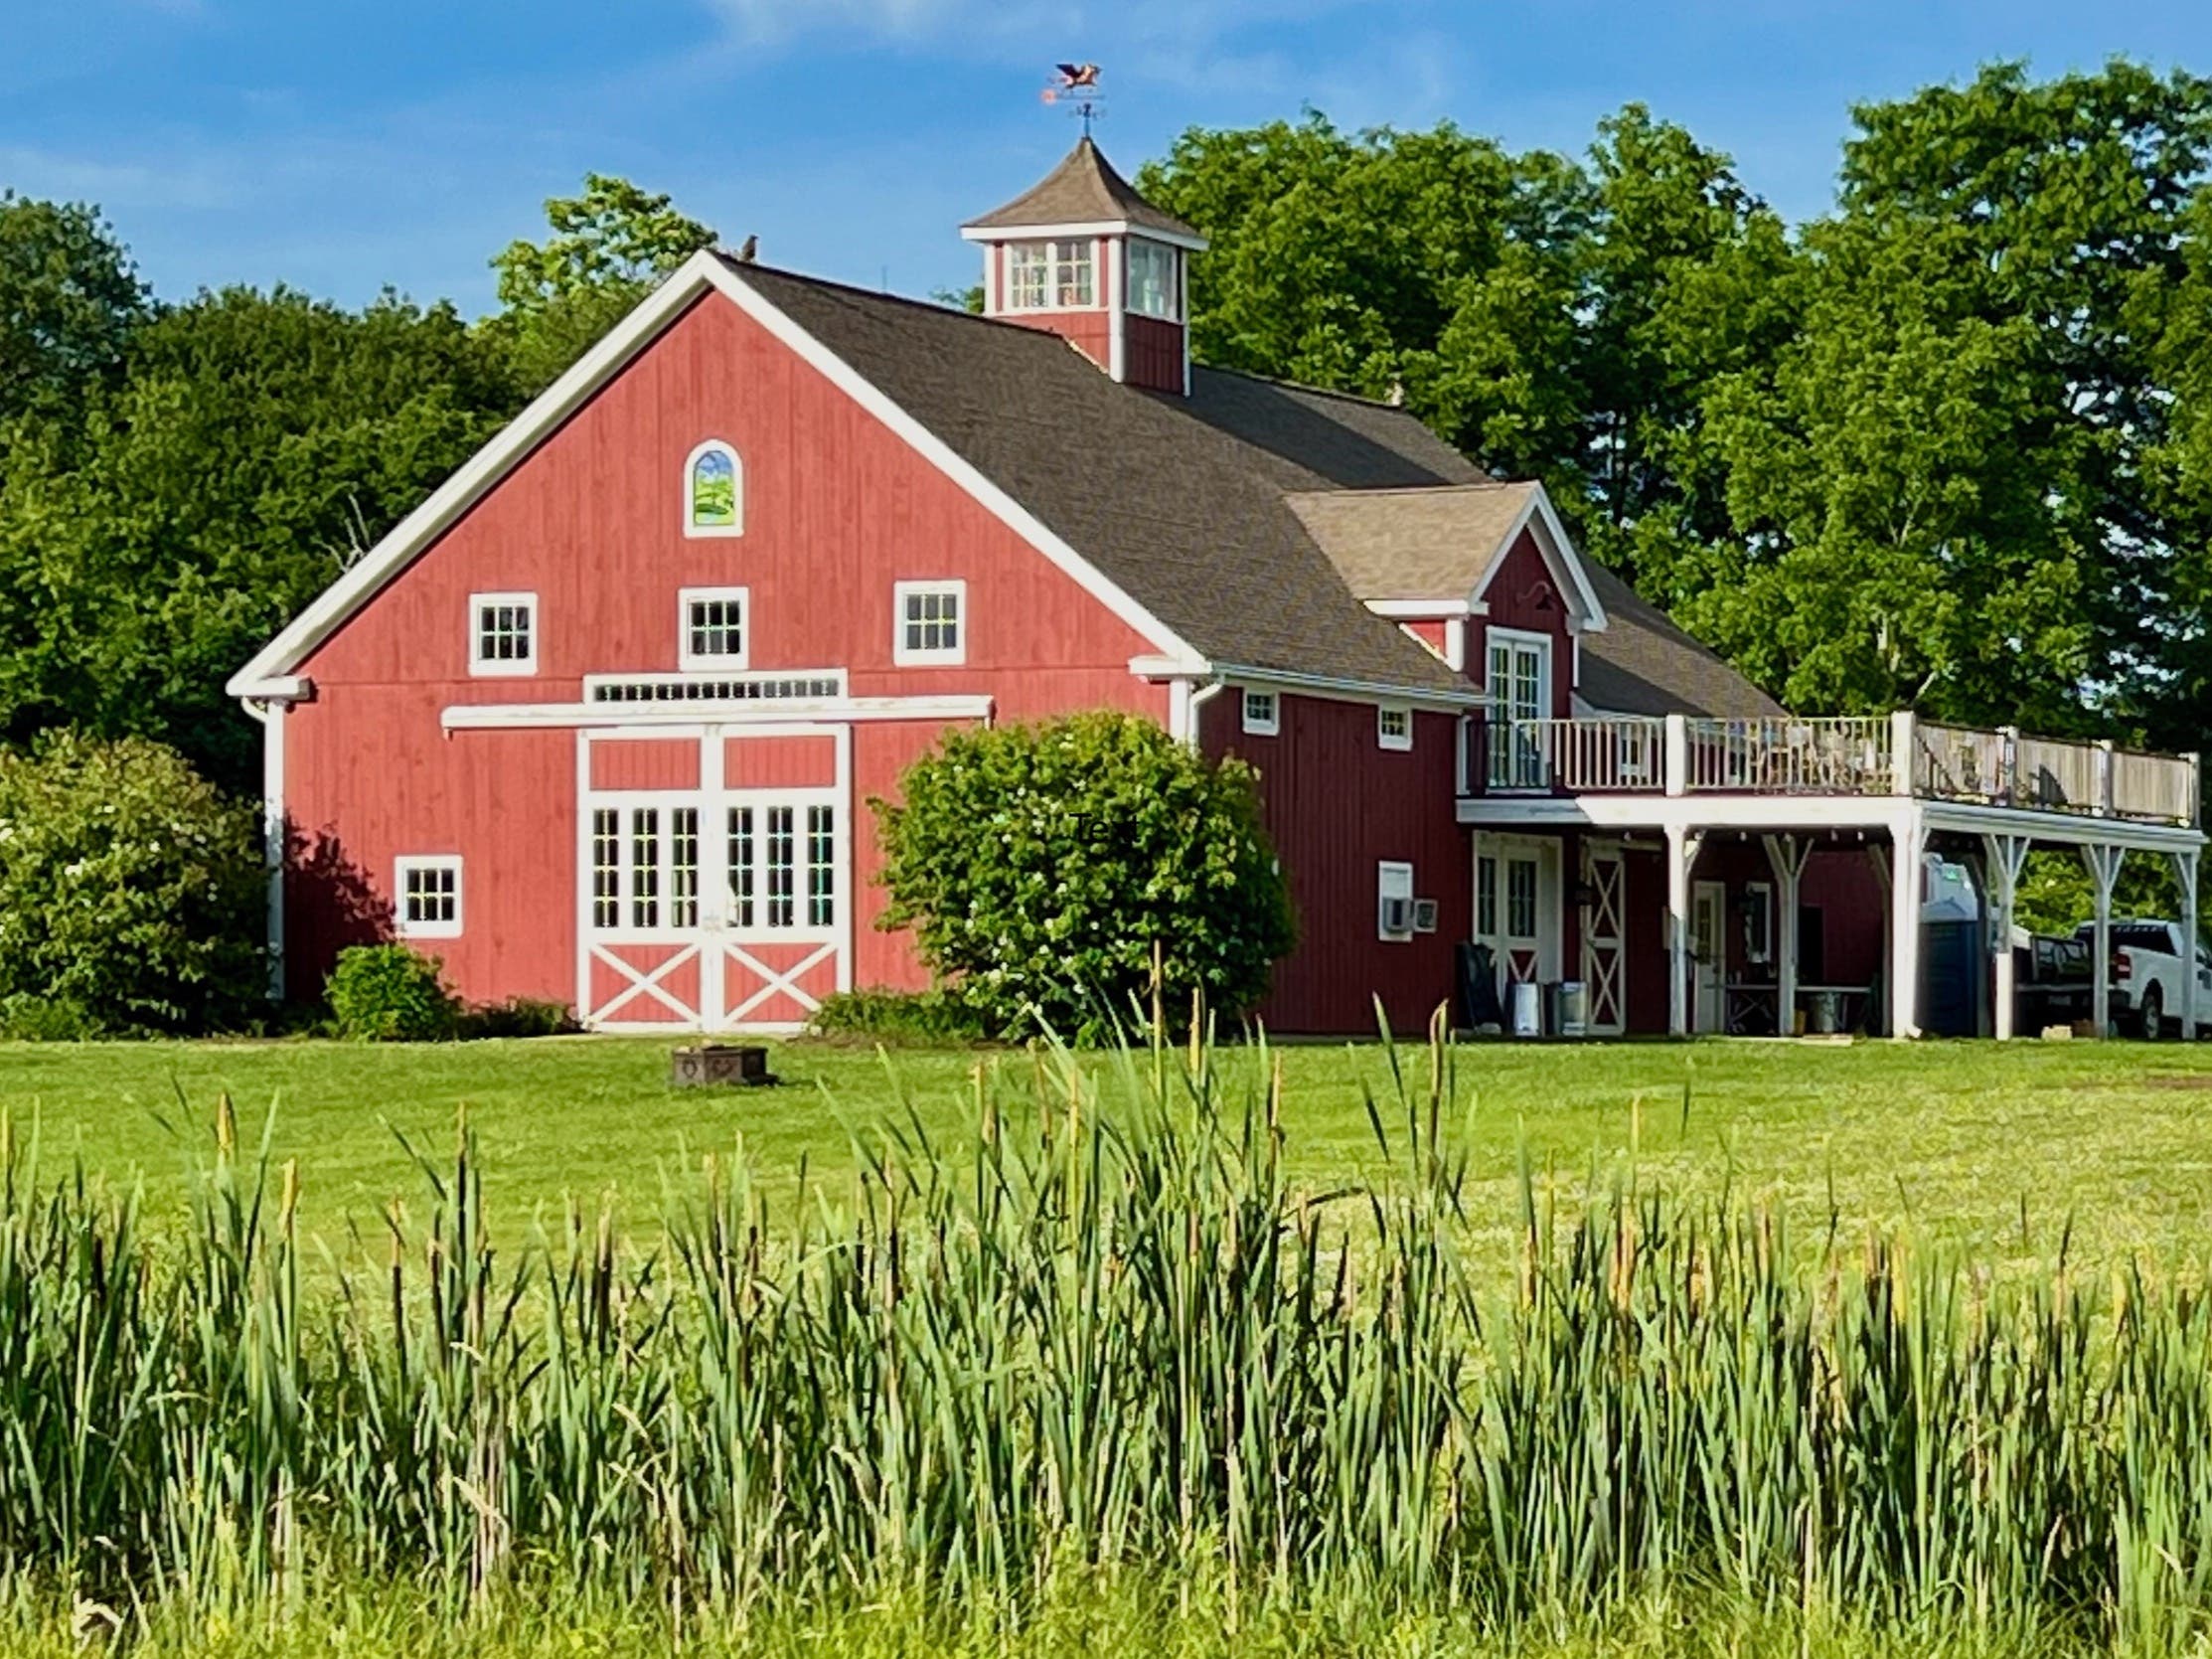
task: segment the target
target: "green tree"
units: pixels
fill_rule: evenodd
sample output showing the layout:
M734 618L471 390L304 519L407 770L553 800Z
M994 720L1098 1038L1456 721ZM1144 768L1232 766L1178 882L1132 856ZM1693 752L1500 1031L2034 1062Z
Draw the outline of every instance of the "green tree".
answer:
M249 789L257 776L259 734L225 698L223 684L271 634L472 453L520 403L504 357L444 305L425 310L389 297L357 313L291 293L233 289L172 308L133 334L120 383L90 391L79 426L42 425L0 457L0 737L19 743L51 727L168 742L225 788Z
M675 210L668 195L651 193L620 177L589 173L578 197L550 199L545 207L552 234L539 244L518 239L492 258L503 312L488 325L512 353L515 374L527 392L534 394L555 379L663 278L696 251L714 245L714 231Z
M130 336L149 314L149 299L120 245L93 208L28 199L0 190L0 446L6 445L5 423L24 415L66 415L79 409L87 390L113 379Z
M991 1031L1012 1034L1044 1025L1066 1036L1095 1036L1106 1021L1127 1017L1149 990L1156 945L1164 962L1162 991L1171 1014L1185 1011L1193 987L1225 1018L1248 1011L1263 997L1272 965L1294 942L1288 895L1263 830L1251 771L1239 762L1209 763L1141 718L1096 712L1043 724L955 733L903 774L900 802L873 801L884 849L885 928L911 928L922 955L952 994L977 1012Z
M64 1010L94 1029L122 1033L233 1030L257 1007L265 979L259 934L264 889L254 812L224 797L174 751L136 739L109 743L67 732L52 734L28 752L0 751L0 1025L30 1024L25 1004Z

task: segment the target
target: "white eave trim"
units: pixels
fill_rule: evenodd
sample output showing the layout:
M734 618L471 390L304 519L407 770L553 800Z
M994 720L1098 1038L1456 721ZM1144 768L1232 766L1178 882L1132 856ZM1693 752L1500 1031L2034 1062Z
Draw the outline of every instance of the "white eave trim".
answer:
M1472 614L1487 614L1489 608L1483 597L1504 565L1506 556L1524 529L1535 528L1539 550L1555 577L1568 588L1581 614L1579 632L1590 633L1606 632L1608 618L1590 583L1579 554L1541 484L1531 487L1529 500L1501 539L1495 558L1469 598L1468 609Z
M441 711L441 727L447 732L482 730L567 729L582 728L775 726L911 721L991 721L995 712L995 699L985 694L927 697L878 697L746 701L722 705L701 702L642 705L593 702L534 704L468 704L448 706Z
M1397 683L1349 679L1228 663L1167 657L1136 657L1129 663L1131 674L1152 681L1219 680L1242 688L1277 691L1360 703L1386 702L1416 708L1457 712L1485 706L1480 692L1457 693Z
M1464 619L1474 612L1467 600L1390 598L1364 600L1365 607L1374 614L1395 620L1437 620Z
M707 291L719 292L875 417L1158 650L1187 654L1189 650L1168 627L942 440L748 284L711 249L692 255L608 334L309 605L226 685L233 697L264 697L333 633Z
M1125 236L1148 240L1193 251L1203 251L1210 246L1203 236L1160 229L1124 219L1081 222L1066 222L1015 227L966 226L960 232L963 240L980 244L1074 239L1105 236Z

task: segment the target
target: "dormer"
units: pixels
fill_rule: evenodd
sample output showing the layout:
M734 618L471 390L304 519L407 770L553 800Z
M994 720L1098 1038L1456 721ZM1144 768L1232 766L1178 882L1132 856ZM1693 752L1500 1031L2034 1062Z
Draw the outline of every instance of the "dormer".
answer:
M1207 245L1192 228L1149 203L1109 164L1087 134L1045 179L1007 205L964 226L961 234L984 250L984 311L989 316L1057 333L1084 352L1117 382L1160 392L1188 395L1189 367L1187 332L1187 257Z

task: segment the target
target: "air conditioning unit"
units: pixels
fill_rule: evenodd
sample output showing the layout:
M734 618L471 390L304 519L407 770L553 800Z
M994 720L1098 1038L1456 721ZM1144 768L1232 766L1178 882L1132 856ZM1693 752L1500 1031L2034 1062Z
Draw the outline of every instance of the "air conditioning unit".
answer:
M1415 901L1402 897L1386 897L1381 900L1380 930L1388 936L1406 936L1414 930Z
M1423 898L1412 901L1412 928L1416 933L1431 934L1437 932L1439 919L1439 905L1437 900Z

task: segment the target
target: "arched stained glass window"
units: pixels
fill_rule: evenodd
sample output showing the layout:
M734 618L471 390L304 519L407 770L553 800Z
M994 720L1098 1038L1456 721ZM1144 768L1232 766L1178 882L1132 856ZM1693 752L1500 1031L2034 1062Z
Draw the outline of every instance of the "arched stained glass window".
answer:
M686 533L691 536L732 536L742 534L743 508L743 472L736 451L726 442L711 439L700 444L686 460L684 491Z

